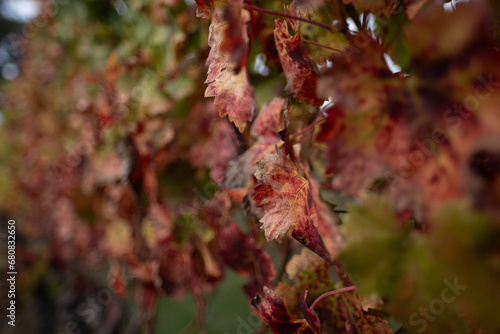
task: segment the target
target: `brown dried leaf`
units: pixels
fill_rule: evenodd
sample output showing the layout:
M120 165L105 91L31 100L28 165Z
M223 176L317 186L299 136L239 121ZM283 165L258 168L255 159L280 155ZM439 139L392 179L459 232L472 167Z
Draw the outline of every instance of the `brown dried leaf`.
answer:
M301 43L300 35L297 29L295 36L291 36L288 31L288 26L286 21L283 22L277 19L275 22L276 27L274 31L275 43L279 54L280 60L288 82L287 88L294 94L297 101L306 103L311 105L318 106L323 104L324 100L319 98L316 94L316 89L318 81L318 76L312 62L306 53L304 48ZM297 27L293 23L291 27Z
M245 128L246 122L252 120L254 113L254 102L253 90L248 78L248 74L242 63L247 50L248 37L246 33L246 22L249 18L249 14L242 14L243 10L239 1L232 1L216 0L209 3L198 1L199 16L205 17L209 12L212 22L209 29L209 38L208 43L211 48L207 61L209 67L206 82L208 86L205 92L205 97L215 97L215 103L221 117L228 115L230 121L235 123L241 133ZM226 27L229 23L230 27L237 25L241 29L235 29L243 34L232 38L232 44L228 45L226 41ZM238 50L238 60L232 55L234 50ZM228 23L227 19L233 20Z
M328 261L332 261L317 229L317 209L309 183L304 177L300 175L293 161L278 148L276 154L266 154L264 158L257 163L257 169L255 176L259 182L254 189L255 193L254 199L258 207L263 207L265 214L261 221L267 239L271 240L283 237L290 228L294 228L292 236L301 243Z

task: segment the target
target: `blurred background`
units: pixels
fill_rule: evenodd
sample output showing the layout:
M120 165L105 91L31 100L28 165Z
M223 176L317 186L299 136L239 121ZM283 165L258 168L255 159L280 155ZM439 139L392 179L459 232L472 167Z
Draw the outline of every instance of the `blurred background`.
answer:
M71 100L62 98L69 86L75 83L95 87L91 72L100 70L106 63L109 55L116 49L121 57L137 61L141 50L153 59L144 67L162 75L177 63L173 60L180 48L197 49L201 40L200 33L206 42L206 36L200 31L193 1L147 1L69 0L53 1L17 0L0 0L0 130L2 137L0 144L0 222L2 255L6 247L7 219L15 219L17 243L16 262L18 273L16 285L16 327L8 326L4 316L0 324L0 333L60 334L65 333L141 333L142 310L133 291L119 297L110 287L109 265L93 257L90 267L84 267L81 263L89 263L84 254L74 256L67 253L71 250L56 242L50 227L54 222L42 198L46 198L47 182L53 185L58 183L49 177L44 181L31 170L39 168L40 173L47 173L39 164L38 156L46 154L56 161L64 161L65 157L62 147L39 138L57 137L69 139L71 145L75 132L66 127L71 121L66 103ZM206 329L208 333L251 333L241 322L251 315L247 300L241 288L245 279L232 272L228 272L223 282L207 300ZM192 293L186 292L175 298L160 297L156 304L158 317L152 320L154 333L196 333L196 306ZM189 12L189 17L182 17L195 39L190 42L175 27L178 21L170 26L163 24L182 11ZM0 284L0 308L5 310L8 302L4 274ZM89 240L82 251L91 253L99 246L96 240ZM172 94L182 95L180 99L187 98L182 86L168 88ZM37 23L31 22L42 10L44 5L48 13ZM156 14L157 6L165 4L175 5L170 13L162 8ZM23 82L15 82L23 69L28 72ZM93 220L85 215L93 212L78 212L79 218ZM115 142L115 134L111 134L104 142ZM25 122L33 122L34 130L30 132ZM3 255L0 264L3 273L6 264ZM33 191L32 199L19 196ZM26 98L32 99L26 106L20 103ZM68 191L67 184L56 191ZM188 201L194 196L189 187ZM53 211L58 211L56 201L52 205ZM141 105L150 103L141 97ZM160 109L164 101L155 105ZM201 52L206 56L206 45ZM139 78L147 76L141 71ZM169 72L175 78L178 73ZM156 103L162 97L155 96ZM66 181L72 175L64 175Z
M19 73L19 68L17 63L21 54L16 48L12 38L8 38L21 31L22 25L30 21L39 13L40 7L38 3L34 0L0 0L0 67L3 80L11 80L16 78Z

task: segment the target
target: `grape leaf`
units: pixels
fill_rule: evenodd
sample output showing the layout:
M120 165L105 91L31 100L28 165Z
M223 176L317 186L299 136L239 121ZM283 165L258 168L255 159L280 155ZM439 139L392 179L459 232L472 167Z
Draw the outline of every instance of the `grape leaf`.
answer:
M313 328L315 332L320 333L321 333L321 325L317 315L314 310L309 307L306 302L308 292L307 290L302 293L300 297L299 304L301 310L305 318L309 325Z
M289 21L291 26L296 33L292 38L288 31L288 25L286 21L276 20L275 21L276 27L274 31L275 43L279 54L280 60L288 82L287 88L294 94L297 101L317 106L323 105L324 100L319 98L316 93L316 88L318 81L318 76L309 57L307 55L302 45L297 23Z
M216 237L211 245L213 251L221 262L236 271L238 274L248 276L248 281L243 288L250 300L263 292L263 287L271 287L271 280L276 276L274 266L269 255L264 252L261 246L257 244L254 233L244 234L239 227L226 213L229 209L231 205L231 200L227 191L222 191L217 193L215 197L206 203L202 211L202 217L214 230Z
M317 229L317 211L308 181L300 175L293 161L280 149L276 149L276 154L266 154L263 159L257 162L257 169L255 176L259 182L254 189L255 193L253 197L257 206L264 209L265 215L260 221L265 232L266 238L270 240L281 238L293 227L292 236L301 243L328 261L332 261Z
M320 332L316 330L309 324L307 320L299 319L293 319L287 311L282 298L276 298L271 290L266 288L264 298L258 297L252 301L252 305L256 307L263 319L268 325L272 332L276 334L319 334ZM309 314L307 318L312 318Z
M334 283L329 272L332 265L317 257L313 257L309 250L303 249L301 253L291 258L286 267L286 271L292 283L286 283L280 282L274 292L277 296L283 296L287 309L291 314L296 315L298 309L308 318L308 313L312 316L309 321L315 329L315 321L314 312L320 318L322 331L337 333L357 333L372 332L376 328L383 333L388 333L387 321L379 317L367 314L364 309L368 303L354 291L346 292L327 297L319 302L312 313L305 303L304 291L308 291L313 298L317 298L322 294L346 286L342 281L342 285ZM336 265L339 277L345 277L345 273Z
M193 135L197 135L198 139L189 149L188 153L188 157L193 165L199 167L207 167L210 171L210 177L216 182L222 181L227 170L229 162L237 156L237 140L235 132L231 124L222 119L216 118L216 111L212 104L201 104L193 108L190 114L192 122L190 123L189 130ZM204 109L206 113L204 117L199 117L198 113ZM210 148L215 147L220 148L216 154Z
M376 178L382 174L383 164L380 157L371 146L372 142L352 143L351 137L359 138L361 131L355 122L350 122L344 111L340 107L334 106L326 110L327 116L326 122L322 125L322 129L317 138L318 141L324 141L328 143L328 147L325 153L328 163L328 172L334 175L333 182L333 186L349 194L355 195L366 188ZM368 121L363 118L361 127Z
M231 189L244 187L248 182L250 178L255 172L257 161L262 159L266 153L270 153L280 141L278 133L281 129L280 120L281 111L285 102L284 98L274 98L268 105L264 105L259 113L252 126L251 133L257 140L248 150L235 160L230 162L223 184L225 188Z
M373 333L392 334L393 330L388 325L388 321L380 317L369 314L362 309L362 298L354 291L349 291L343 293L336 304L336 313L342 317L344 321L343 327L340 331L340 333Z
M255 245L255 238L249 235L243 234L235 223L221 229L220 236L221 255L227 265L241 274L249 275L249 280L244 286L244 290L249 298L254 298L257 294L261 294L264 287L271 287L271 281L276 275L270 256L261 249Z
M215 97L214 101L221 117L228 115L230 121L234 123L241 132L245 129L246 123L252 119L254 114L254 102L253 89L249 81L248 74L244 67L245 57L247 50L248 37L246 33L246 23L249 14L241 8L241 3L237 0L217 0L213 1L198 1L198 12L201 17L206 17L209 12L212 21L209 30L209 38L208 43L211 48L207 61L209 67L206 82L208 86L205 92L205 97ZM229 45L226 41L227 24L231 27L237 26L236 31L241 33L237 36L233 36ZM239 57L236 62L233 55L236 50ZM231 33L236 30L232 28Z
M281 130L280 118L282 109L285 102L283 98L275 97L268 105L264 105L258 115L253 124L251 132L254 137L259 138L260 136L265 137L277 137L277 133Z
M390 72L384 59L383 49L378 42L364 33L359 33L358 38L362 42L364 47L362 49L352 46L342 53L335 53L330 60L336 65L322 70L318 84L318 96L334 98L337 105L342 107L349 114L361 114L376 113L383 107L390 107L388 101L393 98L392 93L401 87L401 80Z

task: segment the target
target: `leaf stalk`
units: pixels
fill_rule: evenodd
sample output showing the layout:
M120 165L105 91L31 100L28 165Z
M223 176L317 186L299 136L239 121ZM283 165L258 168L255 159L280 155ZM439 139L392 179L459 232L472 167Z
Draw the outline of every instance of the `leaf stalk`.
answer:
M348 287L347 287L336 290L331 291L324 293L317 298L313 303L310 308L311 310L315 310L314 309L320 301L327 297L337 294L349 291L356 289L356 286L350 286Z

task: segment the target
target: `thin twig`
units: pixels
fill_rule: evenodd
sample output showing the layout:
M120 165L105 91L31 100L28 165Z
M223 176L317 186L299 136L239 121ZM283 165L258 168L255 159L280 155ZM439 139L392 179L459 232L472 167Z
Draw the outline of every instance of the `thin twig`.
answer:
M301 36L301 40L302 40L307 43L320 47L324 48L337 52L342 53L342 51L334 48L329 47L319 43L306 39L302 37Z
M326 120L328 118L326 117L323 118L312 123L303 129L295 133L290 135L292 138L301 134L309 130L318 124Z
M263 13L282 17L289 18L304 22L321 27L328 30L332 32L337 32L337 29L330 25L303 18L298 16L283 13L271 10L261 8L251 5L247 4L243 4L243 7L246 9Z

